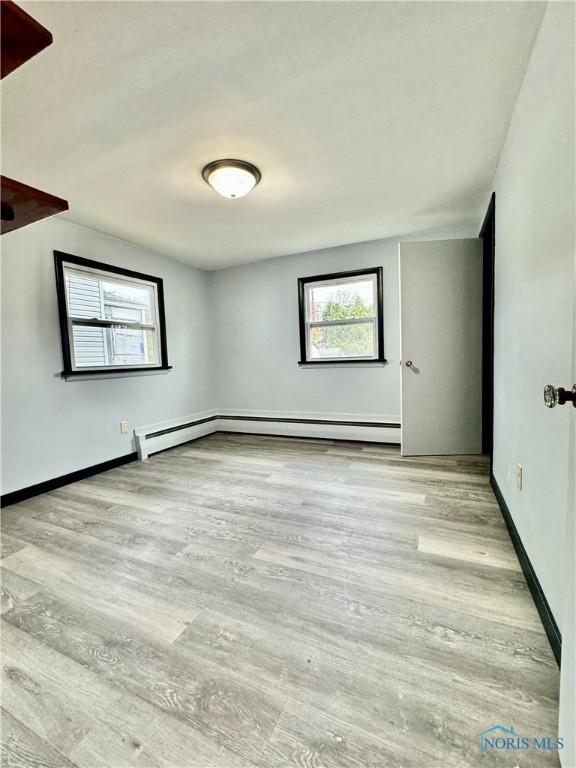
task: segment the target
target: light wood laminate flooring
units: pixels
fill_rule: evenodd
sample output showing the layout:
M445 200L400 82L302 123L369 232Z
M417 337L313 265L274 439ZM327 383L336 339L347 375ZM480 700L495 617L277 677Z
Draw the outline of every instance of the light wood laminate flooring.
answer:
M558 670L489 485L487 462L481 457L401 458L397 446L216 434L6 508L2 516L2 735L4 768L171 766L175 768L440 768L488 766L558 766L556 753L480 751L480 732L493 725L514 726L517 735L556 737Z

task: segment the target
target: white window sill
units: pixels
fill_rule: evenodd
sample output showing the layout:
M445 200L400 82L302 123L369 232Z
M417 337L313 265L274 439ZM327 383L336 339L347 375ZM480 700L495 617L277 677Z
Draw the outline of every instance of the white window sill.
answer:
M65 373L60 374L63 379L68 382L79 382L89 380L104 380L140 376L163 375L168 373L172 370L172 366L165 368L157 368L149 370L140 370L116 372L111 371L102 373L96 372L81 372L69 375Z

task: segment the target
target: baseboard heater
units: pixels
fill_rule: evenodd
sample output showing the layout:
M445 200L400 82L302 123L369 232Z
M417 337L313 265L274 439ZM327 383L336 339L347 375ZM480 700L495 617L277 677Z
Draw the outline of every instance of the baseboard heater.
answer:
M209 413L140 428L134 431L139 460L145 460L152 454L215 432L226 432L245 433L291 437L304 437L400 444L400 422L391 421L310 418L289 416L254 415L229 413Z

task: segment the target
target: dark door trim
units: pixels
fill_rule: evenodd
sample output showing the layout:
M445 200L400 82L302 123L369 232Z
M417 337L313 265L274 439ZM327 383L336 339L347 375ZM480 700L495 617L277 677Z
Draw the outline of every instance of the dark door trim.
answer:
M494 304L495 260L495 193L492 193L485 218L478 236L483 240L483 270L482 347L482 453L490 455L490 464L492 468L494 406Z

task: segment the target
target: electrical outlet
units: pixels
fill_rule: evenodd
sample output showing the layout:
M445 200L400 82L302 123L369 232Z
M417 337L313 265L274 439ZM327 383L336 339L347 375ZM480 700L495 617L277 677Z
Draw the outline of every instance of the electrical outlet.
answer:
M128 422L126 421L121 421L120 424L120 432L123 434L127 434L128 432Z
M518 490L522 490L523 486L523 468L521 464L517 464L516 467L516 485Z

